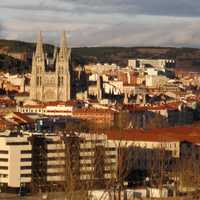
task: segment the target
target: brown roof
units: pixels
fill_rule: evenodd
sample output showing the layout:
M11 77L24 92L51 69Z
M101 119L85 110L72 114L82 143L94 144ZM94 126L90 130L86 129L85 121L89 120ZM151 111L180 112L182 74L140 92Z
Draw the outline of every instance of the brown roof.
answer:
M22 122L27 123L31 123L34 121L25 114L18 112L13 112L15 116L14 118L16 118Z
M186 141L196 143L200 143L200 126L178 126L180 127L164 128L159 128L148 130L133 129L120 131L118 130L110 130L106 133L109 139L115 140L144 141L168 141L166 142L175 141Z
M153 110L166 110L164 109L170 110L174 110L178 109L179 103L180 102L171 102L173 103L163 104L158 104L150 105L142 106L138 104L136 104L124 105L123 108L131 111L138 111Z
M0 123L5 125L8 126L12 126L12 123L11 123L2 117L0 115Z
M81 108L83 109L78 109L73 112L75 114L89 113L90 115L90 113L93 114L98 113L99 114L114 113L114 111L110 109L102 109L88 108Z

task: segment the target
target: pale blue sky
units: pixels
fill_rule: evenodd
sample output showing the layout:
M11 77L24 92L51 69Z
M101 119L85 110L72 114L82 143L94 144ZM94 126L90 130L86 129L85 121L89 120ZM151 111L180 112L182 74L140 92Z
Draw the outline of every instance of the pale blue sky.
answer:
M45 42L57 43L60 30L66 30L69 34L71 46L195 46L200 47L200 0L36 0L32 1L28 0L0 0L0 37L8 39L16 39L28 41L34 41L37 30L44 30Z

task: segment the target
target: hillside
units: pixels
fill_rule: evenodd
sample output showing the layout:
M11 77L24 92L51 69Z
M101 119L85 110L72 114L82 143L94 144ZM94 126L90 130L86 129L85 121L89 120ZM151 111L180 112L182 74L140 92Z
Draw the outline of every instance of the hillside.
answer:
M200 71L200 49L190 48L181 48L159 47L84 47L80 48L72 48L72 62L74 66L79 64L83 65L89 63L95 63L99 62L104 63L116 63L122 66L127 66L127 60L131 58L170 58L177 59L177 70L190 71ZM13 72L25 72L30 71L31 62L31 58L35 48L35 44L18 41L0 40L0 70L8 71ZM53 55L54 45L45 45L45 50L49 55Z

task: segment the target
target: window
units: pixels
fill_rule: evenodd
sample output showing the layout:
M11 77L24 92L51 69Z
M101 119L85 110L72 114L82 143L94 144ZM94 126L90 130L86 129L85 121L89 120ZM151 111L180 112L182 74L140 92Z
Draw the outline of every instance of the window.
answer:
M6 174L0 174L0 177L3 178L7 178L9 176Z
M5 144L10 145L29 145L29 143L27 142L8 142Z
M31 177L33 175L29 174L21 174L21 177Z
M20 168L21 170L32 169L32 166L21 166Z
M8 151L4 150L0 150L0 154L8 154Z
M8 159L6 158L0 158L0 162L8 162Z
M24 154L31 154L32 152L32 150L22 150L21 153Z
M37 77L36 80L36 85L39 86L39 77Z
M31 162L32 160L32 158L21 158L21 162Z
M8 170L8 166L0 166L0 170Z

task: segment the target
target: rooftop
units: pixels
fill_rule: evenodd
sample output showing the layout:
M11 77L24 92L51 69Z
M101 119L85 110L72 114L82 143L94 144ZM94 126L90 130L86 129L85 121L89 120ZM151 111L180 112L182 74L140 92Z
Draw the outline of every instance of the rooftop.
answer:
M145 141L154 142L152 141L159 142L165 142L182 141L186 141L194 143L200 143L200 126L195 125L195 126L189 125L191 126L180 126L168 128L157 128L148 130L136 129L122 130L124 131L116 130L110 130L106 133L108 137L108 139L117 140L137 141Z

